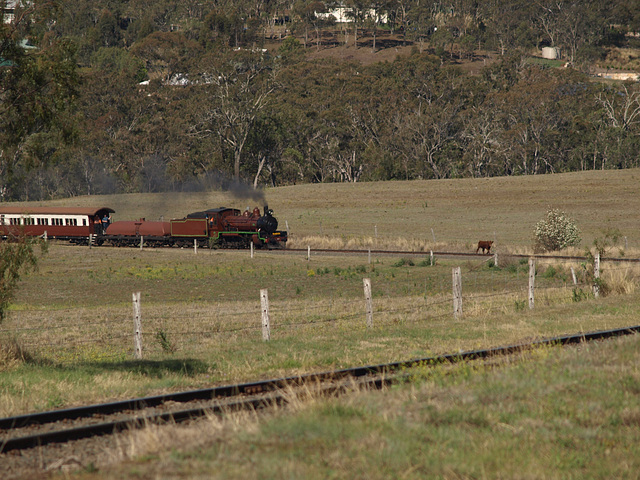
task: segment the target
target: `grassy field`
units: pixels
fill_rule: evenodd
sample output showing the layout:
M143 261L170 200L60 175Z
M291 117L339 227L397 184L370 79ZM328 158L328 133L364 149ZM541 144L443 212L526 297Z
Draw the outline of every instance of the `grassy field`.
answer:
M469 365L418 372L415 381L379 392L363 392L338 399L292 400L292 407L267 415L230 415L192 426L153 428L132 432L117 451L108 453L105 465L97 471L70 476L75 479L167 478L326 479L458 479L483 478L536 479L636 479L640 465L640 380L638 339L629 338L564 350L543 348L495 369ZM179 445L167 453L167 444Z
M630 169L519 177L369 183L300 185L264 190L264 197L280 222L281 230L288 224L294 246L306 247L308 237L319 246L321 241L350 242L354 245L384 245L395 242L426 250L449 245L472 250L479 239L495 240L500 249L526 249L532 246L534 224L543 218L549 207L562 209L574 219L581 230L584 245L588 246L607 229L618 229L627 239L629 248L640 251L640 194L640 170ZM182 217L190 212L221 206L240 208L257 205L261 207L263 202L238 198L227 192L185 193L79 197L46 203L56 205L105 205L116 209L115 219L128 220L143 217L150 219Z
M628 170L518 178L292 186L263 192L283 227L288 224L293 246L339 246L473 251L478 239L495 239L501 256L499 269L483 258L464 260L437 259L433 267L427 255L410 258L380 255L345 256L267 252L235 252L182 249L93 248L52 245L37 271L25 277L0 334L0 416L346 366L392 361L519 342L535 338L637 324L640 296L637 288L640 267L603 261L603 277L611 293L594 299L585 271L588 262L538 261L535 309L527 306L527 261L508 257L508 252L531 253L533 225L552 207L567 211L583 233L579 254L606 230L618 230L627 241L609 249L611 256L637 257L640 213L638 170ZM540 465L553 465L551 479L591 471L593 451L605 451L592 478L605 478L606 468L630 478L634 461L620 463L621 454L637 453L640 410L632 394L640 389L633 339L621 344L627 353L608 357L606 347L579 349L570 354L546 350L542 358L528 358L502 373L463 367L453 376L437 373L401 389L302 405L290 419L229 419L213 429L226 431L223 443L210 439L208 447L174 454L169 464L178 471L191 464L197 477L207 468L259 478L236 464L241 451L254 458L267 477L388 478L545 477ZM192 211L224 205L240 208L255 204L215 191L211 193L132 195L67 199L49 203L68 205L107 205L117 210L116 219L178 217ZM131 293L142 291L143 361L133 361ZM455 320L452 313L451 269L462 267L464 316ZM268 288L272 329L270 342L262 341L259 290ZM371 278L374 298L374 327L366 328L362 278ZM140 470L143 478L161 476L153 466L134 466L127 474ZM497 454L514 441L528 445L522 452L507 447L509 462ZM544 389L552 395L539 404L529 398ZM531 474L519 475L518 462L527 459ZM372 452L355 455L362 437ZM425 454L424 445L446 445L441 449ZM603 414L596 424L586 417L591 411ZM602 372L590 372L584 365L605 365ZM378 420L368 420L364 412L382 412ZM571 281L571 267L578 273L579 286ZM591 397L583 394L591 390L581 384L598 386ZM323 444L315 455L308 454L318 442ZM574 428L567 435L560 431L564 424ZM609 390L615 399L602 401ZM574 398L580 398L580 406L571 407ZM518 388L512 395L506 384Z

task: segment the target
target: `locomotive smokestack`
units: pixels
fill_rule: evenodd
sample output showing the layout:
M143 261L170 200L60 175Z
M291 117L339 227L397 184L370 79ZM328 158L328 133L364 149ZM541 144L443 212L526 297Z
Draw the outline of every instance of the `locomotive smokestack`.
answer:
M269 210L268 211L268 206L266 203L264 206L263 215L267 215Z

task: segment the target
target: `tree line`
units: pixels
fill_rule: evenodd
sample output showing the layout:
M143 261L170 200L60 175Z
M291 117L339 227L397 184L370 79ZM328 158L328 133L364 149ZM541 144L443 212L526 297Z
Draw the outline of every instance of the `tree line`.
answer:
M315 182L349 182L400 179L478 177L640 167L640 89L637 84L594 81L589 69L615 47L639 47L640 43L630 32L640 31L640 5L634 1L538 1L347 1L351 23L342 26L316 13L329 12L334 5L328 2L265 1L53 0L19 4L12 22L0 25L0 198L6 201L104 193L202 189L236 180L259 186ZM367 65L342 60L310 60L309 54L333 31L353 49L375 48L377 35L392 35L396 45L412 45L410 52L392 61ZM497 58L472 76L459 65L487 50L497 51ZM553 46L563 51L563 69L530 56L542 46ZM372 7L388 21L369 15Z

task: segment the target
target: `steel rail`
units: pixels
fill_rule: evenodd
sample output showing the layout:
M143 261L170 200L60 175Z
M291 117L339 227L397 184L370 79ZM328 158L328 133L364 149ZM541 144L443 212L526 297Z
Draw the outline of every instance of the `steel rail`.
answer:
M28 448L117 432L129 428L142 426L146 424L172 421L178 422L212 413L250 407L257 408L286 402L286 395L281 392L284 388L331 380L350 378L360 379L374 375L387 375L417 366L430 366L507 355L542 346L557 345L561 346L640 333L640 325L622 328L552 337L530 342L484 349L473 350L383 364L363 366L243 384L224 386L135 399L117 402L17 416L0 419L0 428L5 430L32 425L133 410L139 410L169 401L184 402L269 392L269 397L251 398L228 403L155 414L77 427L69 429L0 440L0 452ZM378 385L391 380L377 378L371 381ZM334 390L342 387L328 386L322 390Z

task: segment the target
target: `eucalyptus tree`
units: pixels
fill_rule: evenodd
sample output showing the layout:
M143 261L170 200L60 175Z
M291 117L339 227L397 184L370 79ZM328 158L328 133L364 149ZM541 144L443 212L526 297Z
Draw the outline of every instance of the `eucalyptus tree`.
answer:
M496 117L496 111L489 100L485 105L478 108L472 108L465 112L461 134L461 141L463 142L464 158L467 173L472 177L488 177L501 174L500 163L502 143L500 138L501 130L500 124Z
M627 168L639 166L638 151L640 144L640 89L634 84L624 84L620 86L605 86L595 97L595 103L598 108L598 115L593 119L598 132L598 138L604 147L600 149L601 163L602 168L608 167L613 168Z
M372 31L373 35L372 51L376 52L376 43L378 28L379 24L391 23L392 12L394 11L395 4L395 0L372 0L369 4L370 8L368 13L365 17L365 26Z
M304 43L305 49L308 41L308 29L312 27L315 33L316 47L319 50L321 38L320 28L331 25L332 21L326 16L329 10L327 4L324 2L316 0L311 2L303 1L296 2L294 6L294 12L299 20L300 27L303 31Z
M489 31L488 40L495 42L495 47L500 51L501 55L511 54L515 51L520 50L522 46L531 47L522 43L530 42L533 37L531 30L532 21L531 23L533 3L526 0L488 0L480 4L480 13L483 23Z
M248 140L256 127L259 116L269 106L272 94L278 87L277 79L278 67L269 56L260 50L226 51L223 55L208 58L208 63L204 65L205 73L209 85L202 85L210 93L198 115L199 119L191 128L192 134L200 136L218 136L223 144L231 150L233 161L233 174L235 182L240 182L240 174L245 154L244 150Z
M54 0L19 4L13 22L7 23L0 17L0 199L24 198L25 194L20 188L29 171L54 160L60 146L74 141L75 133L72 111L78 81L74 45L67 40L55 36L51 30L54 23L58 4ZM23 41L28 41L31 46L25 46Z
M602 40L604 33L610 25L612 17L611 6L608 2L601 2L597 0L541 0L535 4L538 8L534 16L552 47L558 47L571 64L575 63L581 49L588 45L595 46Z
M358 31L359 27L363 26L365 22L370 14L371 6L371 2L368 0L348 0L345 2L346 10L346 14L353 24L354 34L354 47L358 48Z

